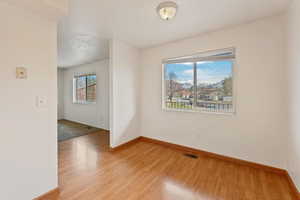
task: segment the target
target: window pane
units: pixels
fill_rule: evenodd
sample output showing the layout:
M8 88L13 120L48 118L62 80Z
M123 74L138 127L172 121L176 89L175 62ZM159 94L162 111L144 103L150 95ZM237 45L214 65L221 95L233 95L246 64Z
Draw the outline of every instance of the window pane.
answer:
M87 101L90 102L96 102L96 75L91 75L87 76Z
M79 76L81 77L76 77L76 98L77 102L84 102L86 99L86 76Z
M193 101L193 87L194 83L193 79L194 75L193 68L193 63L177 63L175 64L166 64L165 67L165 100L164 98L166 108L177 109L192 109Z
M208 61L206 62L198 62L197 65L197 109L202 110L208 112L212 112L229 113L233 112L233 104L232 100L233 96L232 84L233 86L232 77L232 69L233 65L232 61Z

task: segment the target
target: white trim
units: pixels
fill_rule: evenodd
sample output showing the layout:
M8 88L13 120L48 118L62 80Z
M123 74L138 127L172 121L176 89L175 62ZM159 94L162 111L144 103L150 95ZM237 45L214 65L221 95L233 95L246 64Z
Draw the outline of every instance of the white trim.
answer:
M190 113L205 114L223 115L228 116L234 116L237 114L234 112L227 112L229 113L223 112L213 112L203 111L192 109L192 110L176 109L167 108L163 108L163 111L168 112L175 112Z
M76 91L77 85L76 80L77 78L85 76L85 77L92 76L96 76L96 89L97 87L97 76L96 72L89 73L87 72L81 72L77 73L74 73L73 78L73 102L71 103L76 104L82 104L84 105L97 104L97 89L96 92L96 97L95 101L78 101L76 97L77 97ZM86 84L86 90L88 86Z
M198 109L194 109L194 108L189 110L187 109L177 109L167 108L165 104L165 97L166 93L165 88L165 77L166 69L165 65L170 63L165 61L169 59L163 59L162 62L162 91L161 102L162 110L168 112L179 112L194 113L209 114L213 114L231 116L236 115L236 102L237 104L236 95L236 78L237 69L236 54L237 52L235 47L229 47L231 48L220 49L223 50L230 50L234 53L234 57L230 59L220 59L223 60L230 60L232 63L232 112L214 112L202 111ZM214 50L210 50L203 53L214 52ZM199 55L199 53L195 54L193 55ZM175 60L177 58L170 58ZM219 51L221 50L217 50L215 51ZM183 57L187 57L189 56L185 56Z
M193 62L208 61L227 60L235 59L235 49L234 47L231 47L227 48L214 50L210 50L199 53L172 58L163 59L162 63L165 64L180 63L189 62Z
M94 105L92 104L96 105L98 103L94 102L82 101L83 102L78 101L74 101L73 104L86 105Z

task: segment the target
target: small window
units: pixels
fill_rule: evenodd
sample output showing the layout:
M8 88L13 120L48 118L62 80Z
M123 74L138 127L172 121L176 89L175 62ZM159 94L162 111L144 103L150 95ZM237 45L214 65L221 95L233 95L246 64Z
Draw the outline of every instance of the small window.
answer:
M235 60L235 51L232 49L219 50L207 52L200 54L165 60L163 62L164 69L163 84L164 95L163 100L163 108L167 110L187 111L191 111L215 113L234 113L235 109L234 108L233 71Z
M86 75L83 75L75 76L73 80L73 84L74 88L73 93L73 102L76 103L84 103L82 104L89 103L96 103L96 74L90 74Z

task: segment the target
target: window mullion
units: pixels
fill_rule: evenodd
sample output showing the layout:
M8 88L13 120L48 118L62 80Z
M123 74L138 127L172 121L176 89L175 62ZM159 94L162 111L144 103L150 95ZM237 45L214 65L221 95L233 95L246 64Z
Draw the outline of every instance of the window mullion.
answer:
M87 89L88 91L88 83L87 78L88 80L87 76L85 77L86 83L86 91L85 89L86 93L85 100L87 103L87 97L88 93Z
M79 98L78 91L78 78L76 78L75 93L76 91L76 101L77 103Z
M194 87L193 94L194 92L193 96L194 96L193 108L196 108L197 104L197 64L196 62L192 63L194 64L193 69L194 73L193 73L194 75L193 80L194 78L193 83L194 81L194 85L193 89Z

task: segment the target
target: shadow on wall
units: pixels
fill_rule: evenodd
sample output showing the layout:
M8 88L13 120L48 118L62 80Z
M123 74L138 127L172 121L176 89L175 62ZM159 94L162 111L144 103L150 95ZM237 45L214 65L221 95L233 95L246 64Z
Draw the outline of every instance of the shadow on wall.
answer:
M138 133L139 127L139 118L137 114L138 113L134 113L132 117L128 117L128 121L127 119L125 123L124 121L121 127L120 125L117 129L116 127L115 129L111 135L112 139L112 147L116 147L125 143L138 137L139 137L139 131Z

